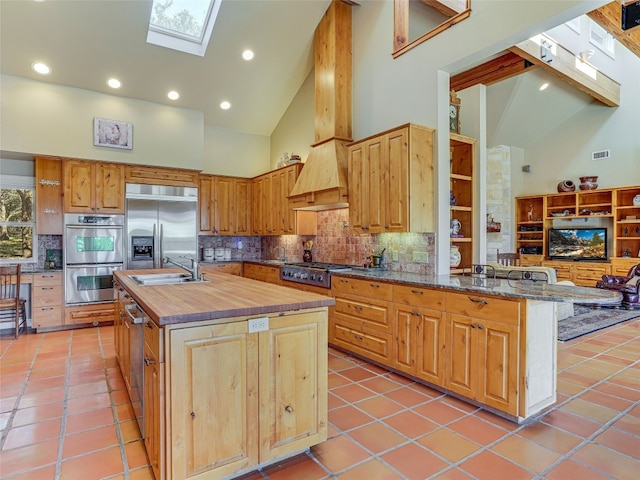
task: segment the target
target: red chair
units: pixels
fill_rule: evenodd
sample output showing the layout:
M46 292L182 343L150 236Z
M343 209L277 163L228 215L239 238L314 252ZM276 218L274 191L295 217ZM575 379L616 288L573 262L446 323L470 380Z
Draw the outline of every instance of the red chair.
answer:
M603 275L601 281L596 282L596 287L604 289L615 290L621 293L623 296L622 304L629 308L633 307L640 308L640 264L639 264L632 267L626 276L607 275Z

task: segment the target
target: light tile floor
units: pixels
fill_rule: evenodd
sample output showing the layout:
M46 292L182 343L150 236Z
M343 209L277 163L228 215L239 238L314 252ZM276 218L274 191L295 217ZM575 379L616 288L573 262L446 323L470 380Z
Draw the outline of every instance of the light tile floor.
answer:
M338 480L448 479L547 479L551 480L640 479L640 320L635 320L558 345L558 402L533 424L521 426L331 348L329 356L329 439L305 454L246 476L242 480ZM122 479L140 480L153 478L116 360L113 345L113 327L92 328L0 339L0 475L1 479L61 480Z

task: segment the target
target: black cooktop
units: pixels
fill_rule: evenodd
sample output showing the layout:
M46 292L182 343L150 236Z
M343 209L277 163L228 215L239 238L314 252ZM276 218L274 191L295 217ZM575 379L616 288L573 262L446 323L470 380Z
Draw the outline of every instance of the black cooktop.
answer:
M334 270L347 269L352 267L349 265L338 264L319 262L301 262L297 263L290 263L285 266L292 267L297 267L315 269L330 270Z

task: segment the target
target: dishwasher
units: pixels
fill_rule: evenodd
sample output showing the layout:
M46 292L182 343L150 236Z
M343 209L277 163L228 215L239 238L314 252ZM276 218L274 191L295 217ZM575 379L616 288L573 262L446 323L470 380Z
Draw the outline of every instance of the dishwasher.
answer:
M131 326L129 330L130 348L130 374L131 402L140 431L142 438L145 438L144 433L144 349L144 337L143 326L146 316L144 312L135 301L132 300L125 308L127 314L131 320Z

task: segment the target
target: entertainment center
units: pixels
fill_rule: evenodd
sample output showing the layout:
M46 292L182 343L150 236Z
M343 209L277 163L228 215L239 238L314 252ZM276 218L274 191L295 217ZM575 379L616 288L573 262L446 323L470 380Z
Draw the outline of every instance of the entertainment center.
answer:
M552 194L515 197L516 250L521 253L521 261L524 266L542 265L556 269L558 280L569 280L580 286L593 286L604 274L625 275L633 265L640 263L640 186L628 186L616 188L587 190Z

